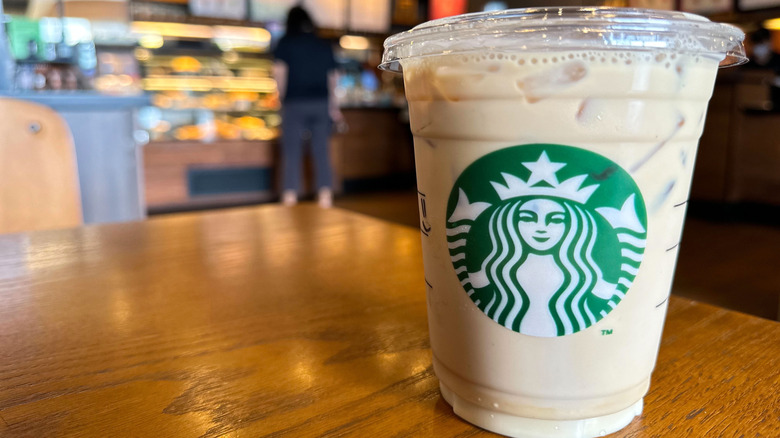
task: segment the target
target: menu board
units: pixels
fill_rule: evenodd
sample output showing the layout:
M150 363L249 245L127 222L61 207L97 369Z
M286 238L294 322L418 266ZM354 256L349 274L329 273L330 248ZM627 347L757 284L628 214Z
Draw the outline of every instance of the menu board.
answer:
M743 11L772 8L780 7L780 0L738 0L738 8Z
M658 10L675 10L675 0L629 0L629 6L633 8L655 9Z
M310 14L316 26L320 28L341 29L345 28L347 0L250 0L250 20L265 23L285 23L288 11L293 7L299 4Z
M352 0L350 7L350 18L349 27L351 31L381 33L385 33L389 32L391 19L391 7L390 0L364 0L360 1Z
M303 6L311 15L317 27L332 29L344 29L346 24L346 16L347 0L303 0Z
M241 20L247 19L247 5L245 0L189 0L188 3L190 11L193 16Z
M733 7L733 0L681 0L680 7L682 11L700 14L710 14L715 13L730 12Z
M273 22L285 22L288 10L297 4L297 0L252 0L250 4L250 19L253 21L268 23Z
M306 9L311 16L317 27L329 29L341 29L353 31L379 33L389 33L391 17L391 0L251 0L251 20L266 23L285 23L288 10L299 4ZM347 7L350 11L347 17Z

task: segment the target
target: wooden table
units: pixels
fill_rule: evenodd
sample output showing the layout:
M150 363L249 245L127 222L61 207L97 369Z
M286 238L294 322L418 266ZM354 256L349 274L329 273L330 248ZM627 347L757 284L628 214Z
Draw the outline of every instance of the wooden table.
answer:
M493 436L460 420L440 397L427 337L424 281L421 267L420 236L416 230L340 210L322 210L306 205L294 208L266 207L168 217L141 223L96 226L72 230L0 236L0 436L29 437L77 436L114 437L222 436L273 437L345 436L356 437L446 437ZM643 415L616 437L776 437L780 428L780 324L673 297L659 360Z

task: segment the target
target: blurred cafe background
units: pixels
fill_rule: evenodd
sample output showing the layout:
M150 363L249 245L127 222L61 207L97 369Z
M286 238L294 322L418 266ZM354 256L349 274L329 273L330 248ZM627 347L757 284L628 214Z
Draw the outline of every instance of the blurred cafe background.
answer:
M273 48L283 34L288 9L301 4L312 14L320 36L332 44L338 67L335 95L346 121L334 132L330 144L335 205L412 226L419 226L413 150L401 77L377 69L385 37L431 19L469 12L531 6L605 5L689 11L739 26L748 34L747 45L752 61L745 66L720 71L699 151L674 293L772 319L778 318L780 219L780 0L617 0L611 1L337 0L2 0L4 17L0 39L0 94L2 98L2 142L35 141L49 124L65 123L73 138L82 224L146 220L156 215L279 202L279 146L282 106L273 73ZM303 201L313 197L310 161L305 166ZM30 170L33 178L44 182L51 167ZM29 123L8 115L33 111ZM19 189L7 182L0 191ZM42 105L29 107L18 102Z

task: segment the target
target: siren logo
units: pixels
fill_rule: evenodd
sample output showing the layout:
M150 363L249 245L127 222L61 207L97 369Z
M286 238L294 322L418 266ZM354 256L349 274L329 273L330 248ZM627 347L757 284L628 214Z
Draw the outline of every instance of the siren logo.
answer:
M572 334L591 326L615 308L629 291L640 267L645 246L647 219L645 204L638 187L627 172L603 156L574 147L545 144L533 144L502 149L476 160L458 178L449 197L447 213L447 240L454 269L465 291L482 312L499 324L514 331L532 336L551 337Z

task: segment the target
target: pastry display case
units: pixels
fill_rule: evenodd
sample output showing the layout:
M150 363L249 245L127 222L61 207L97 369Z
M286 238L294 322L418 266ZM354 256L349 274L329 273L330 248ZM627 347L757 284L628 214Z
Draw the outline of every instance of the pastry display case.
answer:
M139 126L148 133L149 142L144 148L145 191L148 210L153 213L259 202L272 199L274 191L274 167L276 146L281 124L280 107L276 82L272 76L273 61L269 50L271 34L263 27L153 22L136 21L130 24L130 31L137 39L137 45L131 50L140 72L140 88L149 96L151 105L141 109L138 114Z
M227 52L218 56L154 55L149 49L137 48L136 57L141 61L142 73L142 88L150 94L153 106L143 109L141 115L141 124L148 130L152 141L197 141L209 143L218 141L251 140L269 141L278 137L281 120L278 113L279 105L276 83L271 77L272 62L268 59L243 56L235 52Z

